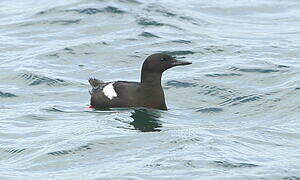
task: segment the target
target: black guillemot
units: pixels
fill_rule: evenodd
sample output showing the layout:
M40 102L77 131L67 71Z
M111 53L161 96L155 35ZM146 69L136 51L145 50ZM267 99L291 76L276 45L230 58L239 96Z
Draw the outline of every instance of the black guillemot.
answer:
M141 74L141 82L116 81L114 82L104 82L90 77L89 82L93 89L90 91L91 97L91 106L97 108L117 108L140 107L152 108L156 109L167 110L164 94L161 84L162 73L166 70L175 66L186 65L192 64L191 62L179 60L177 60L170 56L166 54L161 53L157 53L151 55L147 57L143 64Z

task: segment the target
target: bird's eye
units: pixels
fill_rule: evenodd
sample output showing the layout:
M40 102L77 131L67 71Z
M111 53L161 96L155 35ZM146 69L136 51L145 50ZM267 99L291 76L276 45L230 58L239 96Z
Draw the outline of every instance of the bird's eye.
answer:
M165 58L162 58L159 60L163 61L167 61L169 59Z

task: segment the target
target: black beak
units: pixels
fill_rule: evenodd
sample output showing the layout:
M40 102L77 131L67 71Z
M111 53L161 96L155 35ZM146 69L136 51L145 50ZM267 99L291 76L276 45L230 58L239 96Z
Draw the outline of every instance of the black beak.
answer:
M172 66L177 66L186 65L193 64L191 62L180 60L173 59L172 64Z

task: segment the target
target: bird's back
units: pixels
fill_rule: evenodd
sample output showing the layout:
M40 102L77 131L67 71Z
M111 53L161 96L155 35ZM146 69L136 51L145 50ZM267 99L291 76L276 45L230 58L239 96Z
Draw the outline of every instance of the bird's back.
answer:
M91 105L100 108L104 108L125 107L135 107L139 106L139 95L140 83L136 82L120 81L113 82L109 82L93 83L96 81L90 81L90 85L91 84L93 88L91 92Z
M121 81L109 82L105 82L94 79L90 79L89 81L93 88L90 92L91 96L91 105L100 108L116 108L139 107L144 107L160 109L166 110L167 108L165 102L163 90L160 88L155 90L151 87L144 88L141 83L137 82Z

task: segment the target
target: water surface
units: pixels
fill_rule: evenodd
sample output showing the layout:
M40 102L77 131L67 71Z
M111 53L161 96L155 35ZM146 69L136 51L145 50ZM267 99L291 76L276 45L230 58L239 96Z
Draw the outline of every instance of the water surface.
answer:
M287 179L294 180L300 178L300 125L299 121L300 109L300 62L300 26L299 1L254 0L250 2L229 1L177 1L123 0L115 1L101 0L37 1L5 0L0 2L0 150L0 179L188 179ZM164 74L163 85L169 110L165 111L146 109L117 109L102 111L89 109L88 77L96 77L105 81L124 80L139 81L141 64L148 55L159 52L167 53L175 57L192 61L193 65L172 69Z

